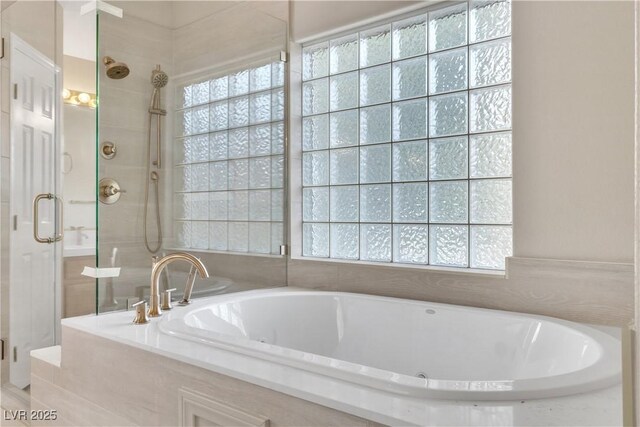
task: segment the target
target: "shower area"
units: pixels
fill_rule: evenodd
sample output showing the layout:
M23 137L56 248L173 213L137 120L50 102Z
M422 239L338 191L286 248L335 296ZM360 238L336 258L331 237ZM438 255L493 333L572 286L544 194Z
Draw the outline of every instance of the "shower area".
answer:
M195 278L194 297L286 284L285 229L285 76L287 41L287 2L179 2L179 9L174 2L154 2L155 14L149 14L144 2L113 2L123 15L98 11L97 68L98 97L97 172L96 313L128 309L138 301L149 299L149 282L153 260L175 251L189 252L201 259L211 273L208 279ZM172 263L161 279L161 291L175 288L174 300L180 298L186 283L196 277L186 263Z

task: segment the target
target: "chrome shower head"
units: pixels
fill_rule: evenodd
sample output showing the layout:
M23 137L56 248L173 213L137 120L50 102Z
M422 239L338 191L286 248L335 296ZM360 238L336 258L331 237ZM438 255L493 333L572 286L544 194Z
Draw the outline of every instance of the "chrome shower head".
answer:
M157 65L155 70L152 71L151 78L151 82L154 88L159 89L165 87L168 82L168 76L165 72L160 70L160 65Z
M103 57L103 62L106 67L106 73L109 78L116 79L121 79L129 75L130 70L126 63L121 62L117 62L112 58L108 56Z

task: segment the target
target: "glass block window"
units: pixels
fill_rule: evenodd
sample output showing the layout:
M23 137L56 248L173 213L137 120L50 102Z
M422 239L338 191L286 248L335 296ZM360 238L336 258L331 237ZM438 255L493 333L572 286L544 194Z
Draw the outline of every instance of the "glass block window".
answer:
M179 248L266 254L279 254L284 234L283 223L284 201L284 63L274 62L178 86L175 118L174 215L174 234Z
M302 121L303 216L302 256L501 270L512 251L511 106L511 10L509 1L477 1L473 0L431 10L345 36L303 46Z

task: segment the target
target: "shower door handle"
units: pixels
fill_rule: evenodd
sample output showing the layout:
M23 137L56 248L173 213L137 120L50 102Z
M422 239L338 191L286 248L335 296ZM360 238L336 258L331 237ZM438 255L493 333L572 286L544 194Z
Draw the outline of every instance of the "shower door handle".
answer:
M33 235L35 240L39 243L45 243L49 244L61 241L63 238L63 206L62 199L51 193L43 193L38 195L34 198L33 205ZM39 236L39 215L38 211L39 203L42 199L53 200L58 210L59 214L57 218L54 218L54 229L60 229L60 233L54 232L54 237L50 237L44 238Z

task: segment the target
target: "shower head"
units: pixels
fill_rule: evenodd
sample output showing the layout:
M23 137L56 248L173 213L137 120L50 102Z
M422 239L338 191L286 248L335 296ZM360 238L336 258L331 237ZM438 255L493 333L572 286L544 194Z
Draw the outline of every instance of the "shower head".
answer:
M129 68L126 64L122 62L118 62L114 61L112 57L106 56L103 58L103 62L106 67L106 73L109 78L116 79L121 79L127 76L130 72Z
M159 89L165 87L168 82L168 76L165 72L160 70L160 65L157 65L155 70L152 71L151 78L151 82L154 88Z

